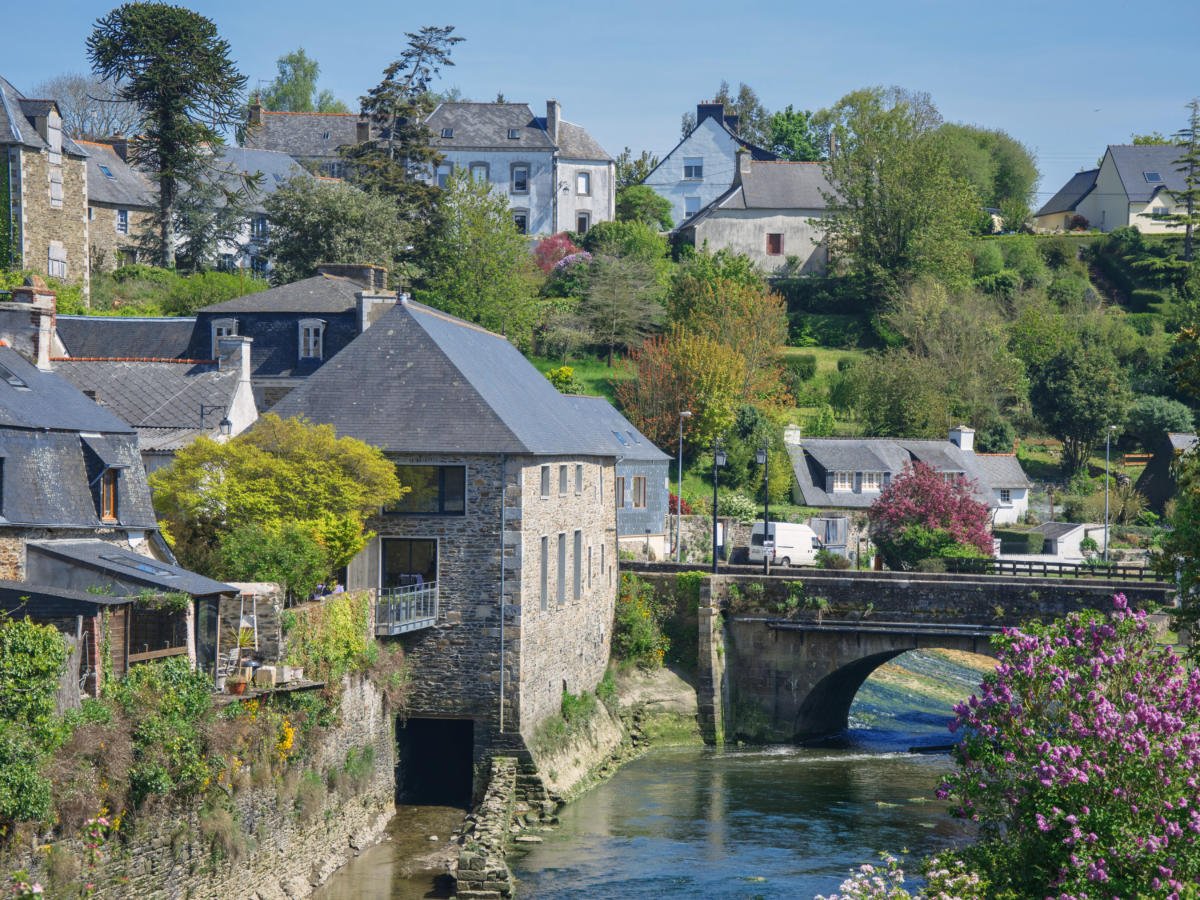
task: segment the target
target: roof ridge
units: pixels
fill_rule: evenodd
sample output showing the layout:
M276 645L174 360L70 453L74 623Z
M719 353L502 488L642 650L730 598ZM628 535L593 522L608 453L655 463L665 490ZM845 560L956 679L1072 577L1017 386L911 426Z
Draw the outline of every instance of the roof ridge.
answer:
M506 337L481 326L435 308L410 299L399 301L398 305L415 309L415 310L428 313L434 317L453 324L463 326L498 339L507 341Z
M50 356L50 362L148 362L173 363L194 365L201 364L214 364L219 361L215 359L200 359L165 357L74 357Z
M261 111L263 115L302 115L359 117L362 113L327 111L293 111L269 110L265 108Z

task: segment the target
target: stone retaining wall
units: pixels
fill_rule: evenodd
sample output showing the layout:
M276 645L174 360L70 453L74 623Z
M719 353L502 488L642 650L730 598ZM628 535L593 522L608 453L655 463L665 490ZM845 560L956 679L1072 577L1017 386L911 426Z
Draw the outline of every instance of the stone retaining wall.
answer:
M483 800L464 823L456 877L457 883L456 896L462 900L497 900L502 897L512 897L513 881L507 863L507 853L517 802L518 761L512 757L492 757L489 781Z

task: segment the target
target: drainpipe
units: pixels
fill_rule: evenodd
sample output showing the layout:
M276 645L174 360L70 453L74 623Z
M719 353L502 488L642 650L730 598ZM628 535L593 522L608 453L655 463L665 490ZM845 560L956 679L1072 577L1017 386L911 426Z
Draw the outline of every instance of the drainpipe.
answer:
M499 732L503 735L505 727L505 632L506 620L505 575L505 528L506 520L505 513L507 482L506 477L507 455L502 453L500 457L501 471L500 534L499 538L500 558L500 630L499 709Z

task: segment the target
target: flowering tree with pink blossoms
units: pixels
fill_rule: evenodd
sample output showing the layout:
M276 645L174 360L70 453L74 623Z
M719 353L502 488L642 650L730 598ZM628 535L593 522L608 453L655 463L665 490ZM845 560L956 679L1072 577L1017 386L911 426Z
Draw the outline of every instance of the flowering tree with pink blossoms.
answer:
M534 250L534 260L543 273L549 273L559 261L567 257L580 252L580 248L564 233L558 233L540 240Z
M974 482L960 478L948 479L924 463L916 462L900 474L885 487L870 509L871 537L890 568L908 570L925 558L955 556L991 556L993 551L987 508L974 495Z
M1200 888L1200 670L1189 671L1169 648L1157 644L1142 612L1129 611L1124 595L1117 595L1113 613L1077 612L1048 625L1007 630L996 640L998 667L982 683L980 695L957 707L952 729L965 734L953 753L958 767L938 792L956 814L980 823L980 838L974 845L940 856L965 863L987 886L984 896L992 898L1041 897L1067 898L1198 897Z

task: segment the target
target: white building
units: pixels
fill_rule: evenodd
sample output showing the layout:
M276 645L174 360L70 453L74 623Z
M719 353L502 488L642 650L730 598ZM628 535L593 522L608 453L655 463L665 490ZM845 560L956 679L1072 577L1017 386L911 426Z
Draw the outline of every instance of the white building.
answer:
M441 104L425 122L433 134L432 145L444 157L435 174L441 186L454 170L467 170L476 180L485 180L507 197L514 221L521 233L546 235L564 231L586 232L593 224L615 218L615 162L582 127L562 119L559 101L548 99L545 117L535 116L527 103L450 102Z
M737 115L725 115L723 103L702 103L697 105L696 124L692 130L647 176L643 183L671 202L671 217L677 228L728 191L734 183L737 170L737 152L744 148L755 161L776 160L776 156L740 138L737 133L738 119Z

